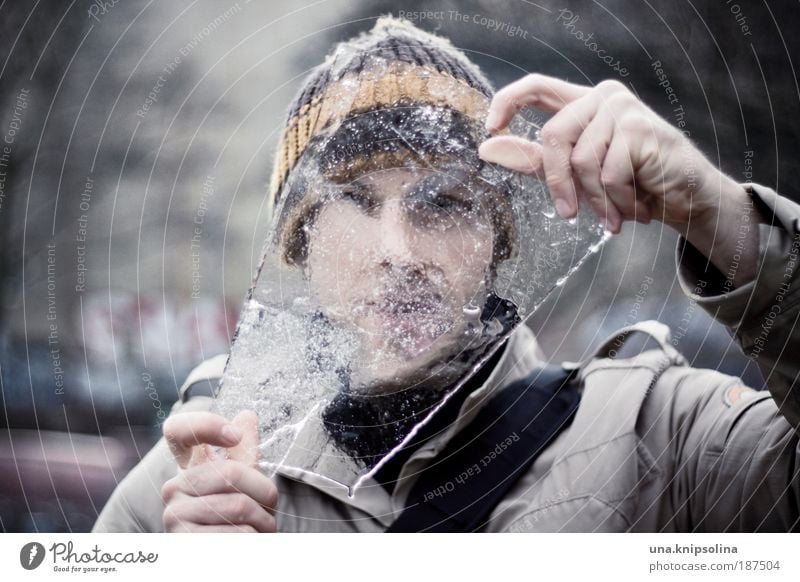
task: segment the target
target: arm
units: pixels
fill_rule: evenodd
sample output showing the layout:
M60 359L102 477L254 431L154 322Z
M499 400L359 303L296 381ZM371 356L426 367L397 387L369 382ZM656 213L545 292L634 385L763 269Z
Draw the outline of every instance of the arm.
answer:
M794 426L800 425L800 395L791 389L800 371L800 366L784 355L800 346L800 335L793 322L800 308L795 297L800 207L764 188L740 185L717 169L683 134L652 111L619 82L606 80L594 87L581 86L534 73L499 90L490 106L486 124L492 133L504 129L518 110L531 106L556 113L541 129L541 144L508 135L491 137L480 146L480 157L521 172L534 174L545 180L560 215L565 218L576 216L579 197L589 204L611 232L619 232L623 220L660 221L682 234L681 245L691 260L682 262L684 272L700 270L722 282L715 286L716 297L698 298L700 304L733 330L745 351L757 359L780 409ZM692 281L683 287L689 293L696 286Z
M232 423L207 411L212 399L205 397L195 397L188 401L175 403L164 429L165 435L121 482L105 505L93 527L93 532L181 532L222 531L275 532L275 509L277 502L277 490L271 480L259 471L256 465L257 421L252 413L243 413ZM217 458L211 446L227 447L226 458ZM222 429L233 424L239 428L230 436L223 435Z
M697 249L682 239L678 246L679 277L683 290L712 316L729 328L744 352L758 364L769 390L783 415L796 430L800 430L800 390L796 387L800 372L800 360L796 356L800 351L800 259L800 206L778 195L771 189L756 185L747 185L747 191L763 222L757 226L760 242L757 253L757 268L750 282L731 288L730 277L708 265ZM693 294L701 280L706 283L701 296Z
M719 373L690 371L678 389L674 406L687 410L693 422L673 426L676 444L676 486L672 490L677 519L693 529L749 531L797 531L800 526L800 391L796 386L800 363L794 355L800 350L800 330L797 325L800 312L800 278L797 272L800 241L800 207L767 188L748 184L747 190L755 207L768 224L758 225L760 243L756 270L751 281L732 289L730 277L709 264L701 253L683 238L678 245L679 278L683 289L703 308L728 327L746 354L756 361L766 381L768 393L760 393L744 388ZM676 497L680 490L693 493L682 501ZM703 397L703 391L710 387L712 391Z
M583 87L540 75L530 75L499 91L491 105L486 127L494 132L505 127L517 111L529 105L556 113L543 127L541 145L512 136L494 136L481 145L481 158L545 179L560 216L567 218L576 215L578 198L587 201L611 232L618 233L623 220L659 220L682 234L678 249L681 284L688 294L699 288L704 292L692 298L732 331L745 352L756 360L767 381L770 394L760 394L741 386L738 380L710 370L675 368L664 374L650 395L642 417L642 439L671 478L663 494L669 506L643 510L664 512L662 524L681 530L785 530L799 527L800 513L800 389L796 388L800 362L794 355L800 350L800 279L796 274L800 244L800 207L762 187L738 185L709 162L682 133L659 117L618 82L604 82L595 87Z
M258 469L258 418L253 411L246 410L241 412L230 422L221 416L208 412L196 412L170 416L164 426L165 439L176 461L182 470L162 486L161 495L164 502L163 522L167 532L263 532L272 533L276 531L275 515L278 492L273 482ZM213 447L224 447L224 457L218 456Z
M161 438L131 471L120 482L102 509L93 527L93 532L163 532L163 505L160 492L162 485L177 474L178 466L165 439ZM184 403L176 401L169 415L207 410L211 403L211 399L206 397L196 397Z
M702 532L795 532L800 526L800 438L794 428L782 417L769 393L756 391L742 385L740 380L715 371L683 367L673 367L663 374L649 395L641 411L638 424L641 441L655 460L662 477L658 482L662 488L654 492L649 505L643 503L639 511L654 514L645 523L655 523L658 531Z
M683 237L677 247L678 274L682 288L694 301L729 328L747 355L755 358L767 382L768 392L758 392L742 385L741 380L715 371L676 367L666 371L649 395L640 417L641 439L667 477L658 507L646 507L644 511L659 511L659 528L669 531L797 531L800 526L800 410L795 385L799 361L790 355L797 353L800 343L797 319L800 308L800 279L795 272L800 207L765 188L747 185L754 208L774 226L758 225L760 242L754 279L732 289L730 273L723 274Z
M493 134L507 127L514 115L523 108L534 107L555 114L541 129L541 143L535 143L516 136L498 135L485 141L478 150L481 158L521 172L536 175L546 183L561 218L572 218L577 214L579 198L587 202L610 232L618 233L624 220L660 221L683 235L723 273L736 261L732 284L740 285L753 278L757 264L758 228L747 228L742 238L738 227L742 213L751 214L753 226L762 219L752 208L745 188L721 172L698 150L687 136L654 113L619 81L604 81L593 87L577 85L547 76L531 74L501 89L492 100L486 120L487 129Z

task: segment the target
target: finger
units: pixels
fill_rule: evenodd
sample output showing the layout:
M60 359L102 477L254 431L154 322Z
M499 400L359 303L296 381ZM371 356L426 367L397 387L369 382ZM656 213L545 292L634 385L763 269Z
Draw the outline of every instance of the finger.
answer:
M259 434L258 430L259 424L257 414L251 410L243 410L233 419L232 424L241 430L243 436L240 442L227 450L227 456L229 459L236 460L251 466L256 466L258 459L258 454Z
M573 218L577 212L577 191L571 165L571 159L574 142L572 132L565 134L549 128L547 123L542 133L542 162L546 183L558 213L563 218Z
M181 468L185 468L190 461L193 447L202 443L218 446L229 447L238 443L242 437L240 429L232 425L222 416L207 412L187 412L170 416L164 424L164 435L172 453Z
M620 211L612 199L607 196L603 195L590 194L588 188L578 178L578 187L582 190L584 198L600 220L605 230L612 233L618 233L621 227L623 220Z
M269 510L275 510L277 506L278 492L276 487L272 480L255 468L238 461L218 459L212 462L188 468L165 483L161 491L162 499L166 505L176 496L182 494L197 497L208 495L226 493L242 493L252 498L261 505Z
M248 525L258 532L274 532L276 524L275 517L253 499L243 494L215 494L202 497L191 497L185 496L178 499L165 508L164 515L165 526L173 528L182 522L192 523L200 525Z
M492 137L483 142L480 146L478 151L480 159L492 163L496 163L512 170L526 174L533 174L543 178L542 157L542 149L540 145L520 137L508 135Z
M527 107L534 107L546 111L558 111L567 104L581 97L590 91L591 87L573 84L556 78L538 74L530 74L506 86L496 93L490 105L485 125L487 130L491 132L497 131L506 127L516 113Z
M563 218L571 218L577 214L577 200L573 193L575 182L575 175L573 170L574 150L578 143L597 117L603 117L595 126L589 141L577 155L585 163L595 163L596 158L602 160L602 156L594 156L589 149L601 147L604 156L606 148L602 142L610 142L613 132L613 114L608 106L610 100L622 101L615 96L621 94L627 95L631 94L621 83L614 81L603 81L589 93L571 102L557 113L543 126L541 134L544 148L543 159L549 187L559 213Z
M608 231L609 215L612 223L619 218L618 210L608 203L605 189L600 179L601 170L613 133L613 119L609 116L601 113L593 118L578 139L572 150L571 161L573 176L579 187L580 193L601 220Z
M571 158L573 173L577 180L583 196L604 224L605 229L616 234L621 228L624 218L635 216L635 193L630 185L624 185L610 191L601 180L602 168L608 155L610 144L615 134L613 115L606 109L601 109L589 124L574 146Z
M601 172L601 181L609 199L620 209L621 213L627 217L632 218L636 217L636 193L634 185L634 170L630 154L630 145L624 135L620 131L615 131L607 152ZM622 220L619 216L619 222L606 225L611 232L619 232Z
M634 219L639 222L646 224L648 224L651 222L653 215L652 210L649 204L645 201L641 200L636 200L635 214Z
M210 445L204 443L192 448L191 457L187 465L189 467L213 461L217 458L216 452L214 450Z

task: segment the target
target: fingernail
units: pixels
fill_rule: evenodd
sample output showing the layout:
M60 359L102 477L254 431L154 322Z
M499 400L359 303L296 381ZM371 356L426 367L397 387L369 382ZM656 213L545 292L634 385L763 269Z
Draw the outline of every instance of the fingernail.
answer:
M620 225L606 217L601 220L603 225L604 231L608 232L612 234L618 234L620 229L619 227Z
M235 444L239 442L243 435L240 429L233 425L225 425L222 430L221 433L224 440L231 444Z
M487 116L485 123L485 128L490 132L494 132L497 128L498 123L499 119L499 113L495 111L490 109Z
M486 148L484 147L485 141L479 145L478 154L479 158L485 161L492 161L486 159ZM491 139L493 138L488 138Z
M560 217L566 219L571 215L571 208L569 204L565 201L561 199L557 199L555 202L556 211L557 211Z

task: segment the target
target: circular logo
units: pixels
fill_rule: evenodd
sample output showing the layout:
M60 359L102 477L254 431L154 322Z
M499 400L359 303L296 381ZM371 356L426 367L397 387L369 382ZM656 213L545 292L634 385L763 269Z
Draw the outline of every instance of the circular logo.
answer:
M35 542L30 542L23 546L20 552L20 562L23 568L27 570L32 570L38 567L44 559L45 555L45 549L42 544Z

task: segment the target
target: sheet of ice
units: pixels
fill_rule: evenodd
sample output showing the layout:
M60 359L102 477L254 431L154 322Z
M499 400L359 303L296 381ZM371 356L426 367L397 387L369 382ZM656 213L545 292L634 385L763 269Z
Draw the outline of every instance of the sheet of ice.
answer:
M423 105L394 102L377 109L358 111L362 88L387 76L387 69L378 62L354 79L340 79L334 111L320 113L332 120L309 144L284 186L256 280L243 308L215 407L228 418L247 407L260 415L260 464L266 472L313 473L346 486L352 493L370 477L452 397L513 331L602 243L605 236L597 218L585 207L573 221L558 218L544 183L479 161L476 146L487 137L482 127L488 99L463 85L456 96L433 71L416 80L427 85L431 102ZM511 131L535 141L537 124L516 119ZM463 116L445 105L452 102L471 103L472 113Z

